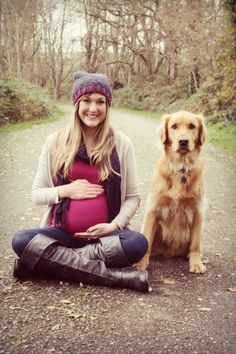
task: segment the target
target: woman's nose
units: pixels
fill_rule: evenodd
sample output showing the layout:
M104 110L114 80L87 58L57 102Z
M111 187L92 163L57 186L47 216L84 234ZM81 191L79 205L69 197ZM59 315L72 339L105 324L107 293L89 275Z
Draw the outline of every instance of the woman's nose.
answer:
M95 102L91 102L89 108L90 111L96 111L97 110L97 106Z

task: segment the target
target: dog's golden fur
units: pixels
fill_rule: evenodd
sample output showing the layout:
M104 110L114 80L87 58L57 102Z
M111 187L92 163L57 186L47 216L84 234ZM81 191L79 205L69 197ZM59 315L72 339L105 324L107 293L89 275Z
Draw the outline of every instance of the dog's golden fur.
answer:
M160 136L161 143L163 144L164 150L163 154L158 162L150 193L147 199L146 208L146 212L143 224L142 231L148 240L149 246L147 253L141 261L136 265L138 269L144 269L148 266L150 256L156 256L160 255L165 257L182 256L188 255L189 259L189 271L196 273L204 273L206 269L202 262L200 252L201 234L203 218L202 213L202 207L204 194L203 185L203 166L199 156L206 137L206 129L202 116L184 111L164 116Z

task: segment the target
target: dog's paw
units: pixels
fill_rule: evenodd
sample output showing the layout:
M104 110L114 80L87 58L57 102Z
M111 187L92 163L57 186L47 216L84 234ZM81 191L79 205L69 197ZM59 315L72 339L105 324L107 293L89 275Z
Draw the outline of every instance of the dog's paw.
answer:
M191 253L190 252L189 259L189 272L193 273L202 274L206 272L206 268L202 262L201 257L202 256L198 253L193 253L195 252Z
M206 272L206 268L202 262L203 261L200 261L194 264L190 264L189 272L193 273L202 274Z
M146 270L149 264L149 258L144 257L141 261L135 264L134 263L134 267L138 270Z

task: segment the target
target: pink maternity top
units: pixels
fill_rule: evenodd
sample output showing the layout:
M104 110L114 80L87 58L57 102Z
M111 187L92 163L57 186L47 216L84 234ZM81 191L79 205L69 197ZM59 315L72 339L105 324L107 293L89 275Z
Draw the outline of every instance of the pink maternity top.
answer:
M81 199L77 200L71 199L69 205L67 212L67 229L72 235L76 232L84 232L90 227L99 223L104 223L108 222L108 205L106 197L105 191L103 193L95 198ZM73 165L70 171L69 175L69 179L73 181L77 179L86 179L91 183L98 184L102 185L105 190L106 182L99 182L99 173L96 167L85 163L79 160L76 160ZM57 206L55 205L53 212L52 225L57 227L55 220L55 211Z

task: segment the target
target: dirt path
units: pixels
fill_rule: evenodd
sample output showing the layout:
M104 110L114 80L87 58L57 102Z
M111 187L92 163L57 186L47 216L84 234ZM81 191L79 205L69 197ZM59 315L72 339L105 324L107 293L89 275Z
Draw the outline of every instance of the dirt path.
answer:
M236 320L235 315L236 293L231 290L236 289L235 233L236 157L216 149L208 145L204 151L206 191L208 201L203 238L203 249L208 271L202 276L188 274L188 263L183 260L153 260L150 267L150 281L154 291L149 294L142 294L127 290L120 290L89 286L80 286L64 282L42 281L16 281L12 276L13 253L11 249L11 236L17 229L37 226L44 209L34 206L30 200L30 190L38 160L39 153L47 135L65 124L68 118L64 118L57 122L33 127L24 131L0 135L1 146L0 159L1 166L0 177L1 214L0 219L0 303L0 353L26 353L35 354L54 353L58 354L99 353L104 354L117 353L191 353L234 354L236 346ZM146 198L149 182L158 154L156 135L157 121L123 113L112 112L112 122L115 127L130 136L135 145L138 163L142 201ZM144 208L144 201L132 222L133 227L138 230L141 224ZM164 284L165 279L170 279L172 284ZM68 107L64 106L68 116L71 112Z

